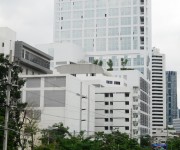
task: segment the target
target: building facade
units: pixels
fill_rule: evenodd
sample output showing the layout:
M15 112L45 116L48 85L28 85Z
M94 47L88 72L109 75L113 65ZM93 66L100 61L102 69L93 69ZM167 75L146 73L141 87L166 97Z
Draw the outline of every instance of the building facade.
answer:
M166 81L165 62L165 55L160 53L160 50L156 48L153 48L152 53L152 89L151 87L152 93L152 131L154 136L156 133L156 131L162 130L166 128Z
M10 50L12 50L12 55L14 56L15 43L16 39L16 32L7 27L0 27L0 53L2 53L6 55L9 55L10 54Z
M79 133L81 130L86 132L88 134L94 134L94 118L95 114L94 110L95 104L95 91L93 86L87 84L82 82L77 78L71 75L62 75L58 74L50 75L27 75L21 77L27 80L26 81L25 85L22 90L22 98L23 102L27 102L28 104L27 110L28 108L31 112L31 108L37 111L35 114L39 124L39 128L44 129L49 127L56 123L63 123L65 127L69 126L69 131L73 133L74 131Z
M173 119L173 126L176 131L176 133L180 135L180 118L176 119Z
M167 107L166 105L167 121L168 125L172 125L173 121L173 119L176 119L177 117L177 72L173 71L166 71L166 98L167 98L166 101Z
M86 57L87 61L91 62L95 59L102 60L105 68L107 67L106 62L111 58L115 66L113 66L114 70L118 70L122 67L121 64L121 58L125 58L128 59L128 66L137 70L141 71L150 81L151 71L150 63L151 57L151 0L146 1L144 0L78 0L68 0L64 1L54 0L54 42L62 42L67 41L78 45L83 48L86 53Z

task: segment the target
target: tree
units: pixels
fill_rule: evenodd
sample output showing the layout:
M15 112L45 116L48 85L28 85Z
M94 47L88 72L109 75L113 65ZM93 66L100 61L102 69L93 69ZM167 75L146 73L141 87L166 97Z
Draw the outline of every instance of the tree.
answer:
M94 64L101 66L103 65L103 61L101 60L96 59L93 61L93 65Z
M109 59L107 63L107 65L110 67L106 70L110 71L113 71L113 63L111 59Z
M4 54L0 54L0 123L1 127L0 134L0 140L3 141L4 128L3 127L5 120L5 112L6 104L8 80L7 81L8 75L8 70L10 67L11 71L11 79L10 98L10 104L11 105L7 106L9 110L9 120L8 124L10 131L9 129L8 138L8 149L10 150L14 150L18 149L19 146L21 146L21 133L20 131L23 127L23 121L25 121L21 117L21 116L25 110L25 108L27 104L26 103L22 103L20 98L21 98L21 89L25 82L22 78L21 80L18 75L22 72L22 68L15 63L16 62L10 63L9 62L9 56L4 56ZM2 146L3 142L1 142L0 145L0 149L2 149L3 145Z
M121 60L122 70L126 70L125 66L127 65L128 61L129 60L125 58L121 58Z

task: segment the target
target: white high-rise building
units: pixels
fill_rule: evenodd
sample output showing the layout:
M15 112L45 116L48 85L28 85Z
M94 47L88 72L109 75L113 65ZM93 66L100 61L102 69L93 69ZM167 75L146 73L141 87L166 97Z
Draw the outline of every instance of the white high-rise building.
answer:
M156 48L153 48L152 55L152 133L156 135L156 131L160 129L165 129L166 127L166 81L165 62L165 55L160 53L160 50Z
M148 80L150 79L151 71L150 63L151 57L151 0L55 0L54 19L54 42L62 42L67 41L78 45L83 48L86 53L86 57L89 62L91 62L95 59L99 59L103 61L103 67L106 67L106 62L111 58L113 62L113 69L118 71L121 67L121 58L125 58L128 59L127 67L134 68L138 70L144 74Z

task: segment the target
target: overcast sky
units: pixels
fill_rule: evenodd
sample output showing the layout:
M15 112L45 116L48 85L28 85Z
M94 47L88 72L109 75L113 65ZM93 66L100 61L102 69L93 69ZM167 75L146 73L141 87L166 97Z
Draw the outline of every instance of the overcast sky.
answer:
M53 36L53 9L54 3L53 5L54 0L0 0L0 26L6 26L12 29L17 32L17 40L22 40L28 43L33 45L41 43L47 43L52 42ZM167 70L178 71L178 93L180 93L180 53L179 55L180 49L180 0L152 0L152 46L154 47L160 48L161 52L166 54L166 66ZM180 106L180 97L179 99L179 108Z

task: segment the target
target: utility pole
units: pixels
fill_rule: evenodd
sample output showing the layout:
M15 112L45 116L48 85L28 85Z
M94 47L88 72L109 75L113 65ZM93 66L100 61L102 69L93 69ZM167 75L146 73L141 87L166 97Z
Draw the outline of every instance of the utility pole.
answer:
M10 98L11 84L11 67L9 67L8 70L8 76L7 91L7 97L6 104L5 108L6 106L5 115L5 120L4 133L3 146L3 150L7 150L8 133L8 128L9 114L9 110ZM12 61L12 50L10 50L9 62L11 65Z

